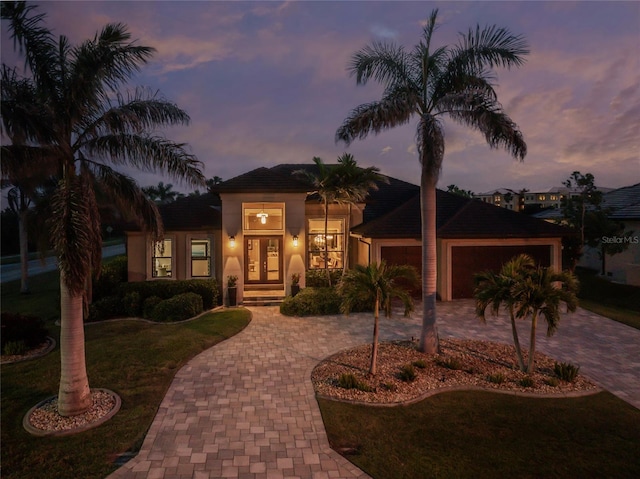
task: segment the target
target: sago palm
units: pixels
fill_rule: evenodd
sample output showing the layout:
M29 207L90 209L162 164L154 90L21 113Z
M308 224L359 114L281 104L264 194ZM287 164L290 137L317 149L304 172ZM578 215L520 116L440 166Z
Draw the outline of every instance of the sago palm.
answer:
M535 261L528 255L519 255L503 265L499 273L488 271L476 274L474 278L476 287L474 293L476 304L476 314L482 321L486 323L486 310L490 307L492 315L497 316L502 306L506 307L509 313L518 364L521 371L526 370L518 335L514 307L514 297L512 293L512 289L524 275L535 267Z
M515 157L523 159L526 153L526 145L517 126L503 110L493 84L493 67L521 66L528 49L523 37L513 35L506 29L493 26L470 29L467 35L462 35L456 45L433 48L432 38L436 28L437 10L433 10L425 25L419 42L410 52L391 43L376 42L354 54L348 70L360 86L373 80L385 86L381 100L357 106L336 131L336 141L351 142L407 123L417 116L416 141L421 168L422 267L423 322L420 344L421 350L435 354L439 349L436 322L436 290L437 276L436 239L436 185L441 169L445 148L443 118L447 117L456 122L481 132L492 148L504 147Z
M405 317L413 310L413 301L407 289L416 285L418 281L418 274L414 267L406 265L388 265L384 260L378 264L374 262L368 265L357 265L352 269L347 271L338 285L338 290L342 298L341 308L344 313L349 314L356 305L365 305L373 308L374 316L374 327L369 375L376 376L379 329L379 312L382 307L387 317L391 315L392 300L397 298L403 302Z
M162 172L193 185L204 185L204 180L198 160L186 151L184 145L147 133L163 126L188 123L189 116L174 104L140 89L127 96L116 93L152 55L155 49L130 42L130 34L123 24L108 24L91 39L73 47L64 35L56 39L43 23L44 15L33 15L33 8L20 2L2 2L2 18L8 21L9 30L24 56L38 94L47 108L53 134L49 143L39 145L40 154L32 153L28 168L36 173L46 166L46 159L54 159L59 183L51 201L51 240L59 263L61 296L61 373L58 403L60 415L77 415L88 409L92 403L86 370L83 322L83 309L86 287L93 270L99 270L102 246L97 194L104 195L123 211L132 215L157 239L162 235L162 225L156 206L146 198L134 180L112 168L127 165L143 170ZM13 161L20 155L16 148L3 148L3 160Z

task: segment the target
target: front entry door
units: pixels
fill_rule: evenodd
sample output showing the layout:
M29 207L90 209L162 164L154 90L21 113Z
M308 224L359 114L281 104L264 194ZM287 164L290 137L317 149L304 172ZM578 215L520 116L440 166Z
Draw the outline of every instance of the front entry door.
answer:
M282 258L281 251L282 237L276 236L245 236L245 283L250 284L263 284L282 283Z

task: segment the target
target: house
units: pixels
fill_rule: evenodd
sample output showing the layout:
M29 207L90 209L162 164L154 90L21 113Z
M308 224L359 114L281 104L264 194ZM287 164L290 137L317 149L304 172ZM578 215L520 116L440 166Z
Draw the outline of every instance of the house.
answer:
M498 188L498 189L487 192L472 195L483 202L515 211L520 211L524 204L524 199L521 193L515 191L508 188Z
M349 264L381 261L421 266L420 189L416 185L389 177L388 183L380 182L378 190L372 190L366 201L353 207L350 214L347 205L331 204L325 234L323 206L304 176L295 174L299 170L317 168L312 164L283 164L268 168L259 168L218 184L213 194L182 198L171 204L161 206L161 213L165 222L165 240L156 245L141 231L128 231L129 281L169 278L181 279L215 277L224 285L228 276L238 276L238 301L245 302L258 297L282 297L289 292L292 274L301 274L300 285L304 288L306 270L323 268L342 269L345 259L345 244L349 241ZM474 273L488 269L497 269L515 254L530 253L540 264L561 267L561 240L569 232L566 228L474 200L438 190L437 204L438 294L443 301L471 297ZM323 255L327 244L328 256Z
M625 284L640 286L640 182L634 185L617 189L604 193L601 205L604 210L608 212L607 216L611 219L621 222L625 225L625 235L618 237L602 238L606 241L629 244L627 249L620 253L606 258L606 268L605 275L613 281ZM584 253L578 265L600 271L601 261L596 248L585 247Z

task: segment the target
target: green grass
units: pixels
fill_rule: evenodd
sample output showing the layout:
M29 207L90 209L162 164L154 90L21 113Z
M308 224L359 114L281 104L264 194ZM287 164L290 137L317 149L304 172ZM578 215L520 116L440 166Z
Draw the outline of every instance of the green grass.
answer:
M521 478L593 478L608 477L625 478L640 477L640 411L607 392L579 398L551 399L528 398L484 392L465 391L440 394L409 406L386 408L357 405L318 399L330 442L334 448L352 451L347 458L376 479L481 478L516 477Z
M588 310L628 325L640 330L640 287L613 283L600 277L593 271L577 268L576 273L580 281L580 287L579 298L581 307Z
M175 373L193 356L242 330L250 321L250 313L242 308L209 313L196 320L180 324L162 325L128 321L100 323L86 327L86 349L88 374L91 387L103 387L114 391L122 398L122 408L115 417L97 428L72 436L57 438L39 438L29 435L22 427L22 419L28 410L40 401L57 393L60 370L60 355L59 348L42 359L2 366L2 423L1 440L2 478L9 479L32 477L61 478L102 478L117 467L113 465L114 458L123 452L138 450Z

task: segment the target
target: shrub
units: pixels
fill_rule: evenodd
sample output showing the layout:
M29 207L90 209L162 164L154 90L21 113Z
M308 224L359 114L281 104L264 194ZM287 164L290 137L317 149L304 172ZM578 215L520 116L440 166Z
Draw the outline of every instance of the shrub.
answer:
M306 287L319 288L324 288L329 287L325 270L323 269L309 269L305 274L305 281ZM330 270L331 283L333 287L338 283L342 276L342 270Z
M307 287L302 290L294 297L286 297L280 307L280 312L285 315L292 316L302 316L317 315L336 314L340 314L340 297L334 289L330 288L311 288Z
M365 392L369 392L372 390L371 387L362 381L358 380L354 374L350 373L343 373L338 380L338 384L341 388L348 389L356 389Z
M2 353L9 356L14 355L21 355L27 352L28 349L24 341L20 340L21 341L9 341L4 345Z
M558 378L564 381L569 382L573 382L578 375L580 368L575 366L570 363L558 363L556 362L554 366L554 372Z
M496 373L494 374L489 374L486 378L488 382L496 384L500 384L504 383L506 379L503 373Z
M216 279L200 280L191 279L193 280L165 280L145 281L125 283L121 284L119 288L119 294L122 298L128 293L137 292L140 296L142 302L151 296L157 296L163 299L168 299L177 295L191 292L202 296L203 308L208 310L218 305L219 289Z
M159 303L163 301L161 297L155 296L150 296L144 300L143 305L143 318L147 319L151 319L153 316L153 312L155 308Z
M99 300L105 297L116 295L118 287L121 283L126 283L128 279L128 265L126 256L119 256L114 258L107 263L103 264L101 270L99 277L94 280L92 286L93 296L93 300Z
M125 316L126 313L123 301L119 296L109 296L93 302L89 307L89 313L87 319L88 322L96 322Z
M384 382L382 385L384 389L391 392L395 392L397 389L397 385L394 383L390 381L386 381L388 382Z
M412 363L414 367L421 368L419 369L424 369L427 367L427 363L424 359L421 359L417 360Z
M136 291L132 291L125 294L123 299L125 314L131 317L139 317L142 312L142 302L140 294Z
M534 380L529 376L524 376L519 382L519 384L523 387L533 387L534 385Z
M461 360L455 356L450 358L443 359L439 359L435 362L440 366L453 370L462 370L464 367Z
M199 314L203 311L203 302L201 296L192 292L177 295L173 297L162 301L155 306L151 318L152 320L162 322L169 322L180 321L191 318Z
M411 382L415 380L416 376L416 372L414 367L412 364L408 364L403 366L398 374L398 378L403 381L406 382Z
M559 381L558 378L554 377L550 377L546 379L545 380L544 382L548 385L552 387L556 387L559 385Z
M43 343L46 339L48 332L42 319L35 316L18 314L6 312L2 312L0 319L0 333L1 347L3 351L7 343L23 342L27 349L35 347Z

